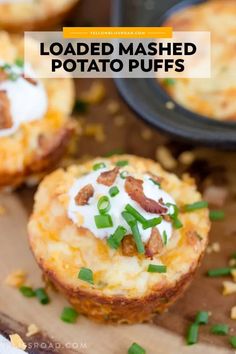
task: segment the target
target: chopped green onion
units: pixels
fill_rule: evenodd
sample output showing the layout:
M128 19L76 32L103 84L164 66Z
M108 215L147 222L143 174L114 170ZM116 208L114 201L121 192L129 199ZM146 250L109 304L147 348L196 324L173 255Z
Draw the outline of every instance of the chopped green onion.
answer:
M120 173L120 177L123 179L125 179L128 175L128 171L123 171Z
M88 108L88 103L82 100L78 99L77 99L74 106L74 111L77 113L86 113Z
M227 267L225 268L219 268L208 270L207 275L210 277L218 277L231 275L232 268L231 267Z
M0 67L4 70L11 70L11 65L6 63L7 64L4 64Z
M79 272L78 277L80 279L91 284L94 284L93 275L93 273L91 269L82 267Z
M236 349L236 336L231 336L229 340L230 343L233 348Z
M210 213L210 220L213 221L217 221L224 220L225 216L225 215L224 211L220 210L211 210Z
M148 220L146 220L143 224L143 229L146 230L146 229L154 227L158 225L162 222L162 217L157 217L159 218L155 218Z
M163 236L163 241L164 245L167 245L168 240L167 233L164 229Z
M183 225L181 221L179 220L181 219L175 218L177 219L173 220L173 226L175 229L179 229L183 227Z
M105 163L101 162L99 163L97 163L93 165L93 170L96 171L98 170L106 167Z
M24 62L23 58L17 58L15 61L15 65L21 68L25 67L24 66Z
M23 296L27 297L31 298L29 297L34 297L36 296L35 292L31 287L25 286L21 286L19 289Z
M122 226L118 226L116 230L107 240L108 245L112 248L117 249L119 247L122 240L126 234L127 230Z
M113 222L111 217L108 213L107 215L95 215L94 218L96 226L99 229L108 228L113 226Z
M9 79L12 81L17 81L19 77L19 75L13 72L9 73Z
M78 313L74 308L70 307L64 307L64 308L61 314L60 319L65 322L70 323L75 323L77 319L78 315Z
M121 160L117 162L116 161L116 166L123 167L128 165L130 163L126 160Z
M102 196L98 201L98 202L97 206L100 214L105 214L110 210L111 206L109 198L106 196Z
M129 204L128 203L125 207L126 211L131 214L134 218L142 224L146 223L147 221L138 211Z
M139 344L135 343L134 342L128 350L128 354L146 354L146 353L145 349L140 346Z
M201 209L209 207L208 206L208 202L204 201L200 201L190 204L186 204L184 207L184 211L186 212L190 212Z
M36 296L41 304L44 305L48 304L50 301L50 300L44 288L39 288L35 290L35 292Z
M121 149L117 148L119 149L114 149L110 151L105 154L104 153L104 157L111 157L111 156L124 154L124 151L120 148Z
M139 230L137 223L131 227L131 230L137 247L138 253L143 254L145 253L145 251L141 236Z
M211 327L211 333L218 335L227 335L229 331L229 326L225 324L216 324Z
M114 186L115 187L111 187L109 191L109 195L112 197L115 197L118 193L119 195L119 191L118 187Z
M173 207L174 211L172 214L169 214L173 224L173 226L176 230L177 229L181 228L183 225L179 218L178 219L179 210L177 206L175 204L171 203L167 203L166 206L169 207Z
M199 311L197 314L195 319L195 323L200 325L205 324L209 323L208 322L209 315L208 312L204 311Z
M161 184L156 181L152 178L149 178L149 180L153 182L153 184L157 185L160 189L161 185Z
M164 265L159 265L149 264L147 271L151 273L166 273L167 271L167 267Z
M192 323L189 327L186 340L187 344L190 345L196 344L198 340L198 335L199 325L195 323L193 325Z
M126 211L123 211L122 214L122 216L130 227L131 227L136 224L137 221L135 217L131 214Z
M167 86L171 86L175 85L176 81L175 79L167 78L163 80L163 83Z

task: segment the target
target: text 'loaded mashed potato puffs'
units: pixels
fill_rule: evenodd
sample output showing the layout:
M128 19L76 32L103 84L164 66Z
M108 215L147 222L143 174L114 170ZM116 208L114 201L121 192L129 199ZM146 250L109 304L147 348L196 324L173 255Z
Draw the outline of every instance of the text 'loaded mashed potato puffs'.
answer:
M161 80L164 87L177 103L182 105L190 110L216 120L225 121L236 121L236 75L235 71L236 53L236 0L209 0L199 4L195 5L176 12L164 23L164 26L171 26L176 31L210 31L211 35L212 65L212 78L208 79L172 79Z
M0 3L0 28L11 32L38 31L47 29L51 30L53 26L55 26L61 22L70 12L79 0L2 0Z
M74 100L74 88L72 79L64 79L38 80L33 79L34 71L41 64L37 61L35 69L33 63L25 63L22 58L24 57L24 42L23 38L16 36L11 36L4 32L0 32L0 162L0 187L11 186L16 186L26 180L27 178L41 173L54 165L62 154L66 144L73 130L74 125L69 117L73 108ZM32 44L32 51L36 48Z
M34 210L28 225L30 244L34 255L44 274L68 299L79 312L99 321L123 322L132 323L150 320L155 313L161 312L172 304L184 291L191 280L206 248L209 228L208 210L205 208L196 210L202 203L193 204L201 199L193 180L189 178L182 181L172 174L166 172L156 163L150 160L138 157L126 155L103 159L96 159L83 164L70 167L66 170L60 169L46 177L40 185L35 197Z

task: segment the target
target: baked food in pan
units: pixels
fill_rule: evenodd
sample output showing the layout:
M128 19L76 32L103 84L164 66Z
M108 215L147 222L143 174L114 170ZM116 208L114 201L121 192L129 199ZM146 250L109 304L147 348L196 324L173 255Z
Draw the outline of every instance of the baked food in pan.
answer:
M17 1L11 0L3 0L0 5L0 28L7 31L12 32L37 31L49 29L50 30L55 26L61 22L71 11L78 1L79 0L21 0Z
M136 323L150 320L154 314L161 312L170 306L184 291L191 281L200 262L207 244L209 225L208 210L205 208L190 212L185 212L186 205L200 200L201 196L197 191L193 180L189 177L182 181L172 174L166 172L154 161L126 154L125 156L114 156L108 159L101 158L68 168L67 170L59 169L46 177L41 183L35 197L35 203L28 227L29 239L32 251L45 276L62 292L79 312L98 321ZM195 209L191 206L188 210Z
M162 85L176 102L188 109L199 114L221 121L236 121L236 103L235 99L236 91L236 82L235 69L236 53L235 49L236 45L236 2L233 0L209 0L183 9L172 14L163 25L172 27L177 31L211 31L212 69L212 77L209 79L175 79L171 80L167 79L161 80Z
M1 162L0 167L0 187L11 186L16 186L32 176L41 174L46 170L53 167L62 154L69 139L72 133L74 125L69 117L73 108L74 100L74 85L71 79L36 80L32 78L36 69L40 67L40 62L32 63L24 63L23 59L24 53L24 41L22 37L8 35L6 32L0 32L0 158ZM32 44L32 51L35 49Z

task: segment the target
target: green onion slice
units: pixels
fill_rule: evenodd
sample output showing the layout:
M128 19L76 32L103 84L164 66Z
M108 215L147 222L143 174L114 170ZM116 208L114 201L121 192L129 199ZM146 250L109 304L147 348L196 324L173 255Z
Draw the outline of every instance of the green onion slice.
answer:
M99 163L97 163L93 165L93 170L96 171L98 170L106 167L105 163L101 162Z
M74 308L70 307L64 307L64 308L61 314L60 319L65 322L70 323L75 323L77 319L79 314L78 313Z
M100 229L108 228L113 226L113 222L111 216L108 214L104 215L95 215L94 217L95 223L97 228Z
M230 343L233 348L236 349L236 336L231 336L229 340Z
M111 206L109 198L106 196L102 196L98 201L98 202L97 206L100 214L105 214L110 210Z
M213 221L219 221L224 220L225 216L225 215L224 211L220 210L211 210L210 213L210 220Z
M138 253L143 254L145 253L144 245L143 244L137 223L131 227L131 230L137 247Z
M88 108L88 103L80 99L77 99L74 106L74 111L77 113L82 113L80 114L86 113L86 112Z
M161 184L154 180L153 178L149 178L149 179L152 183L156 185L160 188L161 188Z
M124 170L126 171L122 171L120 174L120 177L123 179L125 179L128 175L129 174L128 171Z
M121 160L117 162L116 161L116 166L123 167L128 165L130 163L126 160Z
M173 226L176 230L177 229L181 228L183 225L179 218L178 219L179 210L177 206L175 204L171 203L166 203L167 208L168 207L172 207L174 210L175 211L171 214L169 214L173 224Z
M185 212L190 212L201 209L209 207L208 206L208 202L204 201L200 201L190 204L186 204L183 209L184 209Z
M139 344L135 343L134 342L128 350L128 354L146 354L146 353L145 349L140 346Z
M15 65L19 67L19 68L23 68L24 66L24 62L23 58L17 58L15 61Z
M31 298L29 297L34 297L36 296L35 292L31 287L25 286L21 286L19 289L23 296L27 297Z
M231 275L232 268L230 267L226 267L224 268L219 268L208 270L207 275L210 277L218 277Z
M167 233L164 229L163 236L163 241L164 245L167 245L168 240Z
M208 323L209 315L207 311L199 311L196 316L195 321L195 323L200 325L205 324L207 324Z
M112 186L114 187L111 187L109 191L109 195L112 197L115 197L118 193L119 195L119 190L117 186Z
M35 293L37 298L42 305L45 305L49 303L50 301L50 300L44 288L39 288L35 290Z
M156 217L158 218L149 219L151 220L146 220L143 224L143 229L146 230L146 229L154 227L158 225L162 222L162 217Z
M167 267L164 265L159 265L149 264L147 271L151 273L166 273L167 271Z
M122 214L122 216L130 227L131 227L137 223L135 222L137 222L135 217L131 214L126 211L123 211Z
M79 272L78 277L80 279L91 284L94 284L93 275L93 273L91 269L82 267Z
M175 79L167 78L163 80L163 83L167 86L171 86L175 85L176 81Z
M198 340L198 337L199 325L195 323L193 325L192 323L189 327L186 340L187 344L190 345L196 344Z
M121 242L125 235L126 235L127 231L123 226L118 226L116 230L107 240L108 245L112 248L115 249L117 249L120 245Z
M129 204L128 203L125 207L125 210L129 213L138 221L142 224L145 224L147 221L138 211Z
M211 327L211 333L218 335L227 335L229 331L229 326L225 324L216 324Z

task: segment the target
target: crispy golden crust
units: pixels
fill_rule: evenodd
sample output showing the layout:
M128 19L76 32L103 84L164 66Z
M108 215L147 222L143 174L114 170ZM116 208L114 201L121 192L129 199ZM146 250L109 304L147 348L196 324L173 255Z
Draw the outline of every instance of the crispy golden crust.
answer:
M52 79L50 80L42 80L48 99L48 110L45 116L41 119L23 124L14 134L0 138L0 157L1 161L0 170L0 187L11 186L16 186L23 182L26 178L32 174L38 174L52 168L61 156L65 148L67 142L73 131L73 124L70 118L74 102L74 97L75 93L74 84L72 79ZM16 58L24 57L24 42L22 37L13 35L9 35L5 32L0 32L0 59L12 64ZM30 63L36 71L40 66L40 62L36 62ZM50 142L48 146L40 144L43 139ZM36 48L32 43L32 54Z
M169 84L167 80L160 80L164 88L176 102L182 105L190 110L208 117L220 120L236 120L236 102L235 98L236 92L235 66L236 54L236 29L235 25L236 19L236 2L233 0L209 0L196 5L191 6L176 12L163 24L166 26L171 26L176 31L207 31L211 32L212 51L211 55L212 59L212 77L209 79L176 79L173 84Z
M63 22L64 19L70 16L79 0L70 0L66 2L68 3L63 3L61 7L53 8L50 7L50 1L52 0L47 0L49 6L44 5L38 12L38 4L30 6L32 8L27 7L27 15L22 15L24 11L24 6L19 4L5 5L0 5L0 13L5 13L5 17L0 15L0 28L9 32L14 33L22 33L25 31L34 31L51 30ZM7 12L9 16L6 16L6 12Z
M172 174L167 173L157 164L150 160L126 155L103 159L97 159L86 163L80 166L74 166L65 171L59 170L45 178L36 194L34 210L28 226L30 245L33 253L44 274L67 298L78 311L97 321L122 322L131 323L149 321L156 313L160 313L170 306L185 290L191 281L203 255L207 244L209 228L208 210L204 209L191 213L180 213L180 218L184 226L180 229L175 231L171 240L160 255L154 255L152 262L167 265L167 273L147 273L147 267L151 260L141 255L130 257L123 256L121 250L115 251L107 246L106 241L97 239L88 230L76 227L67 216L68 195L67 193L76 178L85 173L91 171L93 164L102 160L107 164L113 164L119 160L129 160L127 168L132 173L150 172L163 178L162 187L173 196L179 206L199 200L201 196L196 190L194 182L190 179L182 181ZM77 278L80 267L87 267L93 270L94 276L94 286L93 286ZM192 238L193 234L198 236Z

